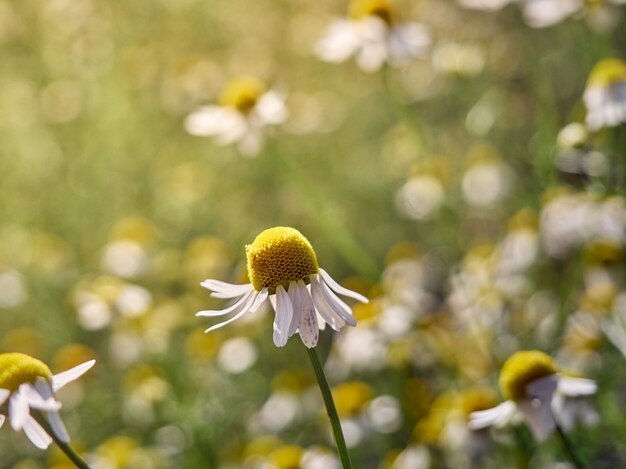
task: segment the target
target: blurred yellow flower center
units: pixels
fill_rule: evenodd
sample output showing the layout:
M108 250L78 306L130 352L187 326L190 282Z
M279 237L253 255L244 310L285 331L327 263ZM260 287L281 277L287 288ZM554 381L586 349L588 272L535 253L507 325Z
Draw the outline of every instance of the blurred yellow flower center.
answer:
M286 289L292 281L302 280L307 282L309 277L319 271L315 252L306 238L297 230L287 227L274 227L261 232L255 239L253 243L246 246L248 276L254 288L258 291L264 288L269 288L270 292L274 294L276 287L283 285Z
M604 87L613 85L620 82L626 82L626 63L619 59L603 59L596 64L590 73L587 84L587 86Z
M523 400L527 398L526 387L531 383L541 378L555 374L557 370L556 366L551 357L544 353L539 351L521 351L512 355L504 364L501 370L499 378L499 384L505 398L517 401Z
M256 104L261 95L265 93L266 89L263 82L253 77L240 77L229 82L225 87L219 97L218 102L221 106L234 108L243 113L249 112Z
M361 19L370 16L376 16L382 19L387 23L391 23L392 15L392 5L390 0L353 0L349 8L349 17L356 19Z
M0 389L5 389L11 391L17 390L21 384L28 383L34 383L39 376L49 381L53 377L49 368L42 362L25 354L17 353L5 353L0 355Z

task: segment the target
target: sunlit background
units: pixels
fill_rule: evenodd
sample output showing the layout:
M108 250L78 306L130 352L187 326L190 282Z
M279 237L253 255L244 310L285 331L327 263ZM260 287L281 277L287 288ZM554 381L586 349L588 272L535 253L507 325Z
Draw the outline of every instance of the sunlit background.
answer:
M607 73L594 82L588 76L600 59L626 59L624 1L490 0L397 0L385 27L419 22L420 49L404 59L382 64L329 57L321 43L333 22L349 13L349 1L240 0L0 0L0 352L23 352L44 360L55 373L95 357L94 370L58 393L73 446L98 469L174 468L333 469L339 467L321 396L299 337L278 350L272 343L270 308L206 335L210 322L194 313L225 306L199 286L206 277L240 284L246 281L244 246L266 227L282 225L297 227L315 247L320 264L344 285L371 298L368 305L353 304L357 327L322 331L318 352L326 366L355 467L398 469L454 467L548 467L568 459L556 438L536 444L525 425L476 432L467 428L468 414L502 402L497 379L501 365L514 351L539 348L552 356L563 371L596 380L599 391L577 407L576 424L566 429L582 458L595 468L626 465L626 372L626 289L624 283L624 250L626 246L626 71ZM255 101L231 103L223 90L240 76L251 77L276 98L275 121L254 129L254 140L198 136L190 116L216 104L247 116ZM0 430L0 468L72 468L59 450L40 451L7 424ZM591 121L582 96L593 83L610 91L603 99L622 111Z

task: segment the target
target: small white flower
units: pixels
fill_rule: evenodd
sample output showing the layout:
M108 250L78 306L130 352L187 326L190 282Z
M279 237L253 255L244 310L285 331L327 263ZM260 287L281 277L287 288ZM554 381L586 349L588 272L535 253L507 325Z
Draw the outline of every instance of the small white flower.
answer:
M396 23L393 19L393 9L390 0L354 0L351 4L348 17L339 19L331 24L323 37L317 44L315 48L315 54L322 60L330 62L343 62L354 56L359 67L366 72L374 72L379 70L385 62L395 66L402 65L412 58L423 56L426 52L431 43L430 34L424 25L417 23Z
M201 311L196 315L211 317L233 314L230 319L209 328L204 332L208 332L222 327L240 318L248 312L255 312L265 300L269 299L276 313L274 323L273 339L276 346L281 347L286 345L288 338L298 332L305 346L311 348L316 345L319 337L319 329L328 324L337 331L347 324L355 327L356 323L349 306L336 295L342 295L367 303L367 299L361 295L343 287L331 278L329 274L318 266L315 252L306 238L297 230L287 227L274 227L264 231L257 236L252 244L246 246L248 275L252 283L241 285L235 285L211 279L202 282L202 286L213 291L212 297L237 300L230 306L222 310Z
M254 156L261 150L266 132L265 127L279 125L285 122L288 116L288 111L283 97L278 92L266 89L265 85L258 79L250 77L239 77L228 84L221 93L217 105L204 106L188 116L185 121L185 128L191 135L215 137L216 142L221 145L227 145L237 143L241 153L247 156Z
M595 65L589 76L583 96L583 100L587 110L586 124L590 131L596 131L604 127L614 127L626 123L626 62L613 58L602 60Z
M70 382L76 380L94 365L95 360L91 360L59 374L53 375L50 370L43 362L24 354L18 353L5 353L0 355L0 409L8 402L8 412L4 415L0 414L0 428L4 422L7 414L12 428L16 431L23 431L33 444L39 448L45 449L52 443L52 439L30 413L31 408L37 410L45 414L53 432L63 442L69 442L70 438L58 412L63 405L55 399L54 393Z
M522 351L514 354L505 362L500 373L499 384L504 395L508 400L493 408L471 413L469 424L470 429L477 430L491 426L503 427L523 419L528 425L535 439L540 442L545 440L553 431L558 423L572 421L572 416L563 413L571 412L572 408L563 405L563 398L591 395L595 393L597 389L595 382L587 379L568 377L559 374L553 360L543 352L535 351Z

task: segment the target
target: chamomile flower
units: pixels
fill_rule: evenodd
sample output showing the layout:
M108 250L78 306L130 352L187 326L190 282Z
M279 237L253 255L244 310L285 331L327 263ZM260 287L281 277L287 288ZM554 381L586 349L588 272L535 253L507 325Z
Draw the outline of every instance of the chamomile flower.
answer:
M583 100L587 110L586 124L590 131L596 131L604 127L614 127L626 123L626 62L615 58L601 60L595 65L589 76L583 96Z
M209 317L234 315L227 320L209 328L204 332L210 332L237 320L247 313L257 311L263 302L269 299L276 313L273 328L273 339L276 346L281 347L285 345L289 337L298 332L305 346L309 348L315 347L319 337L319 330L327 324L337 331L347 324L355 326L356 322L349 307L336 294L346 296L365 303L369 302L365 297L341 286L325 271L318 266L316 254L308 240L297 230L287 227L274 227L261 232L250 245L246 246L248 276L251 284L235 285L211 279L202 282L202 286L213 291L212 297L236 300L232 305L222 310L201 311L196 315Z
M216 105L204 106L187 116L185 123L185 128L191 135L200 136L215 137L216 142L221 145L226 145L237 143L239 151L246 156L254 156L262 149L266 127L282 124L287 120L288 112L284 99L278 92L267 89L265 84L256 78L243 76L233 80L226 85L219 97Z
M364 72L374 72L380 69L385 62L394 66L401 65L412 58L423 56L431 43L430 34L424 25L412 22L400 23L396 21L394 8L391 0L353 0L350 5L347 18L338 19L331 24L323 37L317 44L315 48L315 54L322 60L330 62L343 62L355 55L357 64Z
M53 432L60 440L67 443L70 439L66 429L59 415L62 404L55 399L54 393L70 382L76 380L94 365L95 360L89 361L54 376L46 364L30 356L19 353L2 353L0 357L0 409L5 415L0 414L0 427L4 423L7 413L11 427L16 431L23 431L35 446L45 450L53 440L30 413L31 408L37 410L45 414ZM1 410L8 401L7 412Z
M574 397L594 394L597 388L594 381L586 379L570 377L559 374L557 367L551 357L541 351L521 351L512 355L503 365L499 379L499 384L506 401L491 409L475 412L470 415L469 428L476 430L491 426L502 427L521 419L527 423L535 439L540 442L545 440L555 428L558 421L567 420L561 413L567 409L560 404L562 397Z

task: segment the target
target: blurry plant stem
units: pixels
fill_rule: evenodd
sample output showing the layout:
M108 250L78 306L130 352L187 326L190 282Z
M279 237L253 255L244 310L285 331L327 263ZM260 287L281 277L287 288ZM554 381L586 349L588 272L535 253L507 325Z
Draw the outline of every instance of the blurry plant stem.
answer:
M558 434L562 443L562 445L566 453L567 453L573 464L577 469L583 469L586 467L579 458L574 450L573 446L564 432L558 421L555 420L555 427Z
M313 207L317 221L322 229L327 235L327 239L333 244L339 254L361 275L370 281L374 282L378 279L379 273L378 265L341 221L341 219L328 204L324 202L302 169L289 158L285 158L276 150L274 154L278 155L284 167L289 171L292 178L295 182L294 186L302 193L304 197Z
M332 394L324 373L323 368L320 362L314 347L312 348L306 348L314 370L331 423L334 438L336 443L337 449L343 469L353 468L342 431L341 425L333 399Z
M519 426L515 426L514 431L515 437L517 441L516 461L516 465L517 469L528 469L531 455L532 453L532 449L527 439Z
M53 440L76 467L80 469L90 469L86 462L70 447L68 443L66 443L59 439L47 422L43 417L41 413L37 413L32 416L36 419L39 424L43 427L46 432Z

